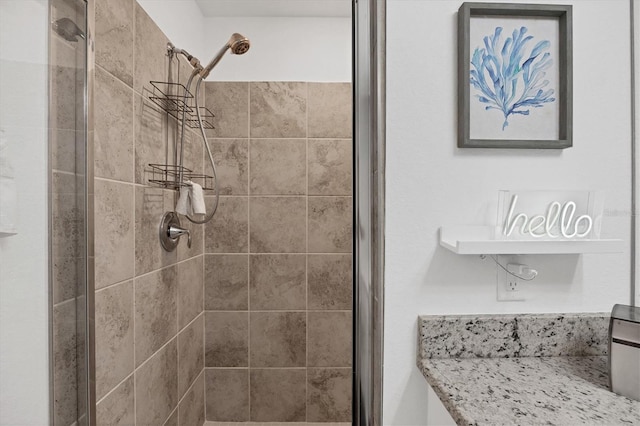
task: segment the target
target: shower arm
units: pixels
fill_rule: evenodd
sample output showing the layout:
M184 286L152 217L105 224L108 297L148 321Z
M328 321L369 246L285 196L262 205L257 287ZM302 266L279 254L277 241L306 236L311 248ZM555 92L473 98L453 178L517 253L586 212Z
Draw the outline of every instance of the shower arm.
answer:
M180 54L186 58L189 63L194 69L197 68L202 69L201 63L198 58L192 55L187 51L183 49L177 47L170 42L168 42L167 47L168 52L170 57L177 54Z

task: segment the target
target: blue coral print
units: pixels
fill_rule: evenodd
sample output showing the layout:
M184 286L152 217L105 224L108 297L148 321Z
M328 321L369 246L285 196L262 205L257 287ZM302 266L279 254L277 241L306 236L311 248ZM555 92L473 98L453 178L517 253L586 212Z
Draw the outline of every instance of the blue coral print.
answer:
M546 40L538 42L527 55L527 47L534 37L527 34L527 28L523 26L519 29L514 29L512 36L507 38L503 43L501 39L503 27L496 27L493 35L483 37L484 48L476 47L471 60L470 83L480 94L476 95L479 102L486 104L485 110L498 109L504 114L503 131L509 124L509 117L516 114L529 115L531 108L542 108L544 104L554 102L554 90L549 88L550 81L545 78L547 69L552 65L553 61L549 52L550 42Z

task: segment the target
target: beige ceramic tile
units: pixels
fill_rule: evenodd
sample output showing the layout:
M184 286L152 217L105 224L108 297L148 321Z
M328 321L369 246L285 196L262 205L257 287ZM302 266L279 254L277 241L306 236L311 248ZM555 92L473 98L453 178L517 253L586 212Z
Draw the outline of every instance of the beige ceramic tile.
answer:
M306 417L306 371L302 369L255 369L250 371L250 417L251 421L270 422L296 422L305 421Z
M182 238L176 250L179 262L202 254L204 249L204 225L193 223L183 216L179 215L181 227L182 227L190 231L192 238L192 244L189 249L187 242L188 240L186 236ZM165 211L173 211L175 207L175 198L172 191L165 191ZM207 208L209 208L212 204L209 199L207 203Z
M350 83L309 83L308 94L309 113L308 111L309 128L308 126L309 137L320 138L352 138L352 89Z
M76 185L76 177L65 173L52 172L51 212L52 218L52 259L54 263L53 276L53 304L74 298L78 292L77 283L77 268L76 261L81 255L79 243L82 239L84 219L82 210L78 207L82 205L83 196L75 193L82 187Z
M135 227L135 260L136 264L135 269L137 277L138 276L168 265L174 264L177 260L177 250L170 252L165 251L162 247L159 240L159 227L161 219L164 213L171 209L167 202L167 194L172 193L158 188L146 187L136 186ZM179 245L186 245L186 241L182 240Z
M255 138L287 138L306 137L307 84L296 82L256 82L250 84L250 137Z
M215 116L213 124L215 129L207 131L208 136L212 137L235 138L244 138L248 137L249 83L245 82L206 82L206 107L211 110Z
M204 315L200 315L196 320L181 332L178 336L178 365L179 363L178 377L179 397L182 397L202 371L204 367Z
M167 54L167 49L168 39L144 10L137 2L134 6L135 10L134 60L134 88L138 93L145 94L144 88L151 89L150 80L165 82L167 78L169 60Z
M133 283L129 281L96 292L95 299L95 319L96 371L96 395L98 400L110 391L126 377L132 373L134 368L134 326L133 303Z
M134 162L133 141L133 91L123 83L115 78L99 67L96 67L95 78L95 110L100 112L95 117L94 152L94 176L129 182L133 182L134 178L133 173Z
M76 168L76 149L81 147L80 146L76 147L77 139L82 137L81 133L71 129L52 129L51 132L50 148L51 156L51 168L55 171L63 171L71 173L74 173Z
M187 261L177 264L178 280L178 326L181 330L203 311L203 293L204 289L203 282L203 256L198 256Z
M53 285L52 293L53 297L53 303L60 303L64 301L69 300L75 297L78 285L77 274L78 267L77 262L80 259L76 257L64 256L59 253L59 249L56 245L55 239L51 254L53 265L52 271Z
M308 190L310 195L352 195L352 141L349 139L330 139L326 140L318 139L309 139L308 171Z
M173 163L173 145L167 147L166 127L165 123L166 119L166 115L153 103L147 98L135 93L134 97L135 103L134 117L135 149L135 182L141 184L149 184L149 179L161 179L164 177L159 174L153 174L149 164L168 164Z
M49 116L51 128L58 129L77 129L82 116L77 115L77 105L76 99L81 99L82 89L77 84L78 74L83 74L77 67L77 62L81 57L83 49L78 49L53 32L49 42L51 47L50 58L51 71L50 76L50 91L51 89ZM76 19L73 15L63 13L61 17ZM16 63L16 65L25 69L24 64ZM55 5L52 5L52 14L55 14Z
M217 169L217 174L220 186L220 195L248 195L248 139L209 139L209 143Z
M178 426L179 424L179 412L177 406L163 425L164 426Z
M76 374L77 389L87 389L88 384L87 381L88 377L87 366L87 354L85 350L88 344L87 341L87 329L88 325L86 319L86 307L87 305L85 296L80 296L75 299L76 319L76 357L77 361ZM86 413L87 411L86 405L87 401L83 398L79 398L77 402L77 413ZM69 389L74 393L74 388Z
M307 376L307 417L308 421L319 422L348 422L351 418L351 394L352 388L351 369L347 368L345 369L309 369Z
M308 211L309 217L308 227L309 249L309 253L350 253L352 249L352 202L351 197L310 197L308 201Z
M179 404L179 420L178 424L181 426L200 426L204 424L205 418L205 405L204 382L204 373L202 370L201 373L194 384Z
M250 349L250 367L304 367L306 363L306 314L302 312L251 312L250 317L250 334L251 338Z
M244 367L248 366L248 314L244 312L205 312L205 365L208 367Z
M134 390L133 375L131 375L107 396L97 404L96 411L96 422L97 426L128 426L133 425L135 421L134 412Z
M176 267L172 266L135 279L135 321L136 363L138 367L167 342L177 334L177 293L178 287Z
M54 374L53 381L53 390L55 401L53 416L53 420L62 424L70 424L75 421L78 406L75 390L78 384L76 379L78 362L76 354L78 341L76 330L76 321L75 300L72 300L53 306L53 370Z
M350 310L352 307L352 259L351 254L340 254L336 255L308 255L308 308L312 310Z
M308 356L307 365L311 367L350 367L352 359L352 329L351 325L352 317L352 312L308 312Z
M177 388L177 351L176 338L158 352L135 372L136 425L162 425L178 404Z
M249 369L222 369L208 368L205 370L206 376L206 410L207 420L231 422L243 422L249 420Z
M306 199L302 197L251 197L250 203L251 241L251 253L301 253L306 251Z
M305 255L250 255L250 304L252 310L306 310L306 259Z
M133 86L133 13L135 0L111 0L97 2L95 9L95 59L96 63L130 86Z
M246 253L248 250L248 197L220 197L219 206L212 220L205 225L205 253ZM207 205L211 205L212 197L206 197Z
M178 396L182 398L204 368L204 315L200 315L194 322L178 334Z
M95 279L96 289L132 278L134 273L134 187L130 185L96 179L94 188L95 192Z
M51 66L51 97L50 120L55 129L61 129L76 130L81 122L81 115L78 115L76 98L77 99L81 96L81 92L77 86L76 82L79 72L75 65L67 66L63 64L55 64ZM72 58L76 57L73 54Z
M210 310L248 310L248 268L249 260L248 255L206 255L205 260L205 309Z
M198 128L197 134L194 130L189 130L185 132L183 155L183 166L195 173L200 175L206 172L207 175L212 175L212 169L207 155L206 168L203 170L204 152L205 154L204 142ZM202 186L206 186L206 183L201 180L197 179L194 181Z
M306 195L306 140L302 139L252 139L250 151L250 168L251 172L250 189L252 195Z

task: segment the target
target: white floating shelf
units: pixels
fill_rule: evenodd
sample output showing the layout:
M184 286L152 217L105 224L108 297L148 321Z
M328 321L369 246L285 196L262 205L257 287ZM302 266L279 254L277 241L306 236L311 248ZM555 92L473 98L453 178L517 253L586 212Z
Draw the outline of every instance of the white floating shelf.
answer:
M502 240L494 238L494 228L486 226L458 226L454 227L440 227L440 245L457 254L572 254L595 253L616 253L624 251L624 241L620 239L603 239L547 240Z

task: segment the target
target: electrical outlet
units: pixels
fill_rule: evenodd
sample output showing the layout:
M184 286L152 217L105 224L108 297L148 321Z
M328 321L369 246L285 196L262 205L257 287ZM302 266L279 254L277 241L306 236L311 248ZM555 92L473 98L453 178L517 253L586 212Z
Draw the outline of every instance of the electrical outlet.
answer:
M497 301L525 301L525 294L523 286L524 280L520 279L513 275L513 273L517 274L522 270L523 265L512 263L508 263L506 268L507 270L502 269L500 266L496 265L497 271Z

